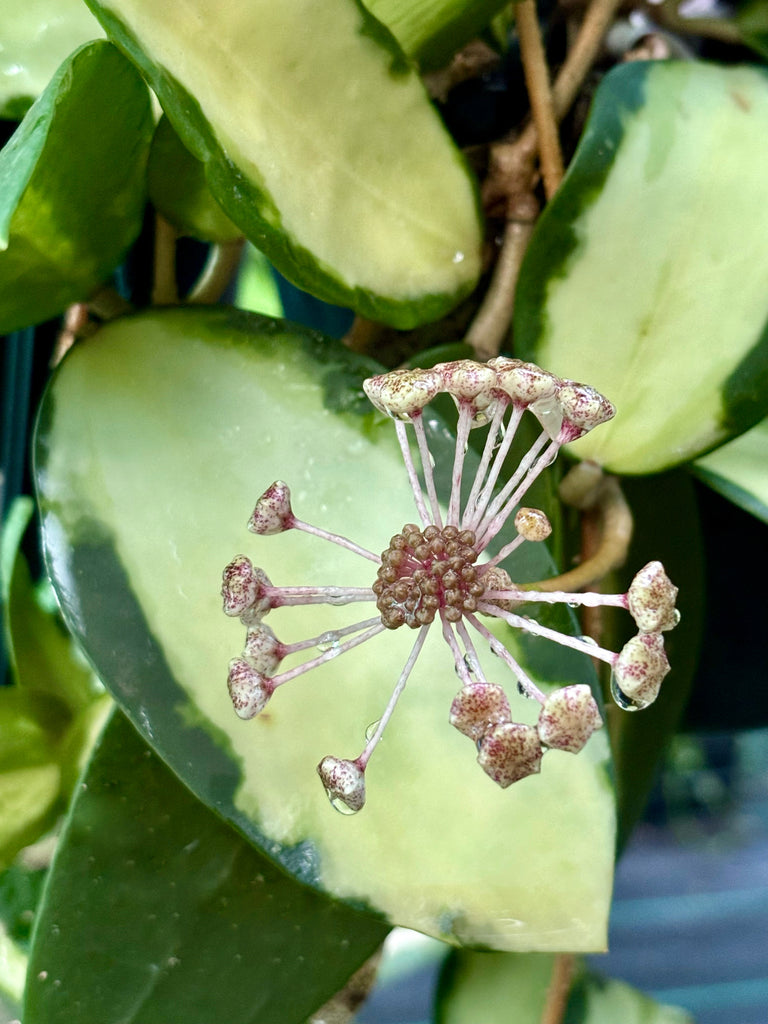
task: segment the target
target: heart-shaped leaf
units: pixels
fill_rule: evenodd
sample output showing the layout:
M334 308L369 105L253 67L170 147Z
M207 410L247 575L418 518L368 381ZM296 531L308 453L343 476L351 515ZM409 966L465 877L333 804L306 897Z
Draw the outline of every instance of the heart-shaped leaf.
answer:
M151 752L122 715L117 714L108 725L93 756L63 830L37 922L27 979L24 1020L28 1024L77 1024L119 1020L125 1024L167 1024L171 1021L199 1024L225 1019L229 1024L301 1024L312 1010L323 1003L384 940L387 926L307 890L282 873L194 798Z
M110 43L99 41L81 47L62 65L0 154L0 334L40 322L61 312L70 303L86 299L119 262L141 228L145 195L146 159L153 126L148 91L135 69Z
M692 458L757 422L768 410L768 211L765 201L765 167L768 160L768 71L754 66L721 67L693 61L677 62L628 63L609 72L598 89L587 127L566 179L537 226L519 276L514 324L516 351L562 376L588 381L609 397L619 409L614 421L572 445L574 454L621 473L650 473Z
M439 318L473 288L479 272L481 236L474 184L462 158L430 104L419 77L392 36L357 0L243 0L227 3L191 0L182 19L174 8L148 0L88 0L91 7L115 42L142 68L184 143L204 163L210 189L234 223L292 282L319 297L402 328Z
M293 485L295 513L378 551L414 516L413 498L390 421L370 411L360 381L377 368L323 337L287 324L225 309L160 311L114 322L69 354L48 391L37 426L36 471L48 564L67 620L101 676L146 738L195 793L301 880L408 926L452 940L508 948L602 948L613 864L614 812L605 738L598 732L579 756L550 750L540 774L502 792L475 765L472 744L447 723L456 684L452 657L432 631L368 775L368 801L362 813L344 819L331 809L313 769L324 755L353 756L367 725L379 719L414 641L410 630L386 631L361 648L292 680L254 722L237 720L226 692L227 664L243 645L243 628L220 611L221 570L239 551L248 552L278 585L371 585L376 572L369 561L298 531L254 539L244 528L255 499L276 478ZM535 678L560 684L591 681L589 660L534 637L518 639L504 626L505 642ZM274 610L268 621L292 642L323 634L372 614L311 605ZM516 721L535 721L536 710L520 696L500 660L485 670L507 684ZM550 574L543 545L529 544L530 562L517 564L526 579ZM440 467L454 440L434 421L434 450Z

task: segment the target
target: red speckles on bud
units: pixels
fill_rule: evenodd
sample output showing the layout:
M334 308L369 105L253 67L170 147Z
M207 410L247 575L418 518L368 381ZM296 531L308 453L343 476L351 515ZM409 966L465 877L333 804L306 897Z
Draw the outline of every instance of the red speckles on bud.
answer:
M454 727L477 743L493 726L511 721L510 705L502 687L495 684L478 682L466 685L459 691L451 706L449 720Z
M500 787L505 788L517 781L530 775L539 773L543 751L537 728L531 726L510 722L494 726L485 736L481 742L477 760L483 769Z
M276 481L261 495L256 504L248 523L248 529L255 534L266 536L278 534L292 528L294 521L290 500L290 491L287 485L281 481Z
M639 571L634 578L627 594L628 608L641 633L655 633L670 630L678 624L680 616L675 606L678 590L669 579L661 562L652 561Z
M225 614L234 617L239 616L246 625L256 621L270 609L271 603L265 589L272 585L263 570L254 567L249 559L243 555L237 555L225 568L222 575L222 589L223 607Z
M364 771L357 762L337 758L330 755L324 757L317 767L317 771L332 805L343 814L354 814L364 806L366 797Z
M540 400L554 397L559 379L555 375L544 370L534 364L511 358L500 356L490 360L488 365L495 369L497 376L497 387L508 395L514 402L528 406Z
M284 647L278 640L271 628L263 623L248 627L243 655L256 670L267 675L271 675L279 665L283 657Z
M376 408L395 419L407 420L420 413L424 407L443 389L443 378L441 372L433 368L429 370L419 369L408 369L396 370L367 379L363 383L364 391L371 402Z
M481 426L493 416L498 399L494 393L497 389L497 376L495 370L487 364L469 360L458 360L435 365L434 369L440 371L443 377L443 390L450 394L458 406L467 402L472 408L473 426Z
M585 684L575 684L558 690L551 694L544 703L537 725L539 736L542 744L549 748L555 748L577 754L584 746L594 731L603 725L598 707L593 697L589 686Z
M656 699L662 682L670 668L664 647L664 639L660 633L641 633L625 644L614 665L611 683L612 697L623 710L639 710L646 707Z
M515 515L514 524L518 533L528 541L539 542L546 540L552 534L552 525L544 512L535 508L521 507Z
M575 440L602 423L611 419L615 414L615 407L605 397L592 387L571 381L563 381L558 389L558 398L563 411L564 423L559 440L563 443Z
M252 719L263 710L272 694L275 685L264 674L258 671L245 658L234 658L230 663L227 683L230 696L236 714L241 718L247 720Z

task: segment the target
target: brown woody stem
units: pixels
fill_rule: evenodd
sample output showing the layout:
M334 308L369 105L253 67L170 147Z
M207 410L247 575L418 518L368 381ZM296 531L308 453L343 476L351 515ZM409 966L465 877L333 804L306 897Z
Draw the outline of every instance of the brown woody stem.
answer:
M194 304L211 304L219 300L239 267L245 242L244 237L235 240L212 245L207 261L197 281L186 297L186 302Z
M516 21L522 61L529 97L533 122L536 128L540 166L547 200L553 196L563 178L563 164L552 92L550 84L548 68L537 15L535 0L521 0L515 5Z
M575 958L573 954L558 954L555 958L545 1003L542 1013L540 1024L562 1024L566 1008L575 966Z

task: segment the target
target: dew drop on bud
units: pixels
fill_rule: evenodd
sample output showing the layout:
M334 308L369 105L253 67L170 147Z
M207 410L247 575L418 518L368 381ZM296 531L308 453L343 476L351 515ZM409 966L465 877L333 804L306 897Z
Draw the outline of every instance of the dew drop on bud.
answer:
M644 701L629 697L620 687L615 674L613 671L611 674L610 687L612 697L615 702L622 710L631 712L641 710L650 705L651 701Z
M329 793L329 798L331 806L338 812L346 816L351 816L357 813L360 808L356 807L352 807L346 803L340 797L334 796Z

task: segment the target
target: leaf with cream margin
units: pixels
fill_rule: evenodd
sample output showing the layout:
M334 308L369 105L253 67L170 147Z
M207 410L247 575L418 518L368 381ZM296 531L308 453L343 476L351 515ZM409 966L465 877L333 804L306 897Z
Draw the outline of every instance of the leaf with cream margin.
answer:
M693 464L692 469L697 477L734 503L764 521L768 523L768 420L764 420L754 428L732 441L699 459Z
M609 72L599 86L582 140L564 182L538 224L522 266L517 291L514 325L516 353L562 376L587 382L602 391L619 409L614 420L570 446L574 457L593 460L616 473L641 474L659 471L695 457L756 423L768 410L768 207L765 202L765 167L768 160L768 70L750 66L720 67L703 62L628 63Z
M145 0L87 0L109 35L142 70L186 147L205 164L208 185L227 215L289 281L323 299L401 328L440 318L474 288L480 269L481 229L475 181L428 99L421 80L392 35L355 0L184 0L182 7Z
M37 423L35 468L48 567L70 628L121 705L151 744L195 794L295 876L327 893L448 941L517 949L604 948L615 840L614 800L604 730L577 756L551 750L540 774L502 792L476 766L474 746L447 723L457 683L451 656L433 629L393 720L367 771L368 800L362 813L344 818L331 809L314 769L324 755L355 756L367 725L380 717L414 640L410 630L387 631L359 649L291 681L253 722L236 718L226 691L227 663L244 645L244 627L222 614L219 593L221 570L238 552L246 552L277 584L371 585L371 563L298 531L256 538L244 528L256 498L276 478L290 482L296 513L379 551L416 512L392 425L367 404L360 381L378 368L325 337L283 322L220 308L164 310L115 321L70 352L50 385ZM519 640L504 626L504 640L537 680L556 683L595 682L588 659L530 636ZM372 614L313 605L275 610L268 619L284 642L308 638ZM536 713L496 658L488 658L492 678L504 678L516 720L535 721ZM516 568L525 580L552 574L543 545L530 544ZM438 465L451 470L454 442L435 419L433 442Z
M70 303L86 300L120 262L142 227L146 188L146 160L153 127L148 90L136 70L115 47L103 40L82 47L64 62L0 154L0 335L59 315Z

